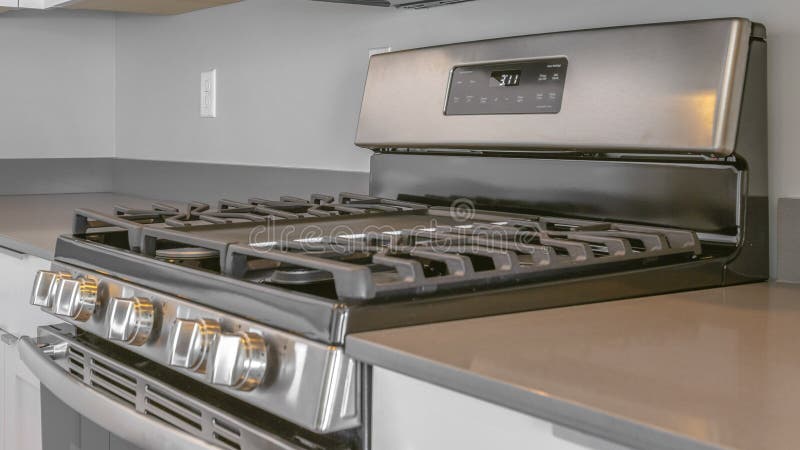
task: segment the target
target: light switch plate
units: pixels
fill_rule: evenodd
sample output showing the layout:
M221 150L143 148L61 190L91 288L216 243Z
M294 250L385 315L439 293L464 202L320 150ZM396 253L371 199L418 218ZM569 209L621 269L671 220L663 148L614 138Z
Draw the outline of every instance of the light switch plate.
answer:
M213 118L217 117L217 72L215 68L214 70L201 73L201 117L208 118Z

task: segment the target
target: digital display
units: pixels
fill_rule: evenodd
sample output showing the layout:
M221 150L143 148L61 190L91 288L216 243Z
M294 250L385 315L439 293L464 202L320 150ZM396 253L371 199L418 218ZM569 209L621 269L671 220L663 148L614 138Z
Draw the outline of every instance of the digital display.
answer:
M496 87L504 87L519 86L521 77L521 70L506 70L502 71L495 71L491 72L491 78L490 85Z
M471 64L452 67L450 75L450 82L444 115L488 115L511 114L556 114L560 112L564 95L569 60L565 57L550 57L527 60L502 61L484 64Z

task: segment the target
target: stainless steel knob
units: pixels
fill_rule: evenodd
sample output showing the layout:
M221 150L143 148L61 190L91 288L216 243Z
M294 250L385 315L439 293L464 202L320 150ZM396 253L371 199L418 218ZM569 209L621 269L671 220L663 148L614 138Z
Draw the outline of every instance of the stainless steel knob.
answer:
M111 340L121 341L136 346L142 346L149 338L153 328L155 317L155 309L153 303L147 299L134 297L126 299L114 298L110 300L106 318L107 326L107 337Z
M46 308L52 307L57 285L60 279L72 278L70 274L66 273L46 271L39 271L36 276L30 302L33 305Z
M263 338L255 333L244 332L235 334L222 334L213 345L209 359L209 369L207 373L208 381L214 384L226 386L245 391L253 390L263 382L268 366L268 359L267 346Z
M82 277L77 279L65 278L58 280L55 285L54 306L53 312L57 315L69 317L77 321L86 321L91 317L95 310L98 303L98 282L90 278Z
M168 365L188 369L199 372L204 372L207 355L211 346L221 332L219 323L213 320L202 319L198 320L190 320L176 319L170 331L168 353Z

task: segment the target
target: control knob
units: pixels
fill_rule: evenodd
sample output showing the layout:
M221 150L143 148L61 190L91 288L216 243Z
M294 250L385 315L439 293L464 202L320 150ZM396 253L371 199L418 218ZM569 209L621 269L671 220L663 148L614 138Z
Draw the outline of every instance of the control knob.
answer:
M204 373L207 354L212 344L221 332L220 326L217 321L206 319L192 320L176 319L172 326L168 342L168 365Z
M251 391L260 385L264 379L268 366L267 346L263 338L258 334L249 332L242 332L233 334L224 334L218 337L212 348L209 358L209 369L207 373L207 380L213 384L226 386L245 391Z
M54 306L53 312L57 315L71 318L77 321L86 321L93 315L98 303L98 282L93 279L85 277L75 279L69 278L62 278L56 281L55 285Z
M108 325L107 336L110 340L121 341L136 346L141 346L147 341L151 334L154 325L155 315L155 309L153 303L147 299L135 297L133 298L112 298L109 303L106 320Z
M33 305L45 308L50 308L52 307L56 289L59 281L63 279L72 278L69 273L46 271L43 270L38 272L35 279L30 302Z

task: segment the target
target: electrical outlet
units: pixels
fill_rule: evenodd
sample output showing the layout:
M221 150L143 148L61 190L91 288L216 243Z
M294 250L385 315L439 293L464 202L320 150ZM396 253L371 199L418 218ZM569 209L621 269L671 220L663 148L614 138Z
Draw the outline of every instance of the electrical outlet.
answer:
M217 72L215 68L214 70L201 73L201 117L208 118L213 118L217 117Z
M387 53L392 51L392 47L386 46L388 47L381 47L373 48L369 49L369 55L370 59L373 56L378 54Z

